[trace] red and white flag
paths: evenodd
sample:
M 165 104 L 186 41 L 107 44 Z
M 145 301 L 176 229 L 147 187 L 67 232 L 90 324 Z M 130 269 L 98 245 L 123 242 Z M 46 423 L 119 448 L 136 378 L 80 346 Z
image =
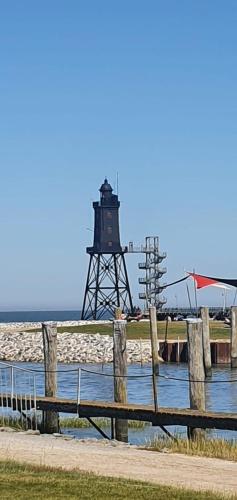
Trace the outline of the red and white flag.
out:
M 224 280 L 221 279 L 221 281 L 216 278 L 206 277 L 208 276 L 199 275 L 195 273 L 188 273 L 188 275 L 192 277 L 195 281 L 195 282 L 197 289 L 199 289 L 210 286 L 213 286 L 227 290 L 229 290 L 229 287 L 224 284 Z

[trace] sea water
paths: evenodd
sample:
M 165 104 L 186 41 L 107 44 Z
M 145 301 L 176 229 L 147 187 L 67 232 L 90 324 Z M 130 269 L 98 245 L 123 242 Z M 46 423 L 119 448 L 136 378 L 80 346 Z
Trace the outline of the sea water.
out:
M 29 322 L 57 321 L 61 322 L 64 321 L 75 321 L 80 320 L 81 315 L 81 311 L 76 310 L 69 311 L 12 311 L 0 312 L 0 323 Z

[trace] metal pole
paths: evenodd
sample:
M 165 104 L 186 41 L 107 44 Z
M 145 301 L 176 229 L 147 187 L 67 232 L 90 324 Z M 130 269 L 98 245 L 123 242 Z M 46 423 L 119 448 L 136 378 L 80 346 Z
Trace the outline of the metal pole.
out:
M 192 307 L 190 295 L 188 284 L 186 282 L 187 293 L 188 299 L 190 310 L 191 313 L 192 311 Z
M 80 399 L 81 387 L 81 370 L 79 367 L 77 374 L 78 372 L 77 385 L 77 405 L 79 408 L 80 403 Z
M 13 399 L 14 393 L 14 368 L 15 367 L 11 366 L 11 399 Z
M 36 377 L 37 376 L 33 375 L 33 383 L 34 399 L 34 406 L 35 422 L 35 430 L 37 430 L 37 412 L 36 395 Z
M 196 317 L 198 317 L 198 310 L 197 295 L 197 289 L 195 275 L 195 269 L 193 269 L 193 271 L 194 277 L 193 275 L 194 283 L 194 287 L 195 301 L 196 313 Z

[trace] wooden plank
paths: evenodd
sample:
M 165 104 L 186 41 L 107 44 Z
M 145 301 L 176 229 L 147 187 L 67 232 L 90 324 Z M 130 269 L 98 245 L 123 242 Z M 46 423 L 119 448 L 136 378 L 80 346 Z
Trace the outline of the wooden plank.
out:
M 224 342 L 220 343 L 216 343 L 216 360 L 217 364 L 225 364 L 230 363 L 231 359 L 230 352 L 231 348 L 230 343 Z

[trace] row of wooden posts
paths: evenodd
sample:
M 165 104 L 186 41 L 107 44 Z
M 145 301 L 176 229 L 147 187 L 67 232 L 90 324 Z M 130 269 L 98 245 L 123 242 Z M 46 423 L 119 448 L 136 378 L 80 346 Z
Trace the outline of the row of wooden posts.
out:
M 201 307 L 200 312 L 200 318 L 187 319 L 188 366 L 188 371 L 190 403 L 190 409 L 205 411 L 205 382 L 212 374 L 210 341 L 209 324 L 209 311 L 207 307 Z M 120 403 L 127 404 L 127 364 L 126 341 L 126 321 L 121 319 L 121 310 L 117 308 L 115 316 L 113 333 L 114 347 L 113 361 L 114 387 L 114 401 Z M 43 323 L 42 327 L 44 354 L 45 378 L 45 396 L 52 397 L 56 397 L 57 387 L 57 325 L 54 323 Z M 154 404 L 154 411 L 158 411 L 157 377 L 159 374 L 159 344 L 157 330 L 157 316 L 155 307 L 150 307 L 150 333 L 152 357 L 152 373 Z M 237 307 L 232 307 L 231 312 L 231 368 L 237 368 Z M 43 425 L 44 431 L 50 433 L 59 431 L 59 420 L 57 411 L 43 411 Z M 115 424 L 112 420 L 112 434 L 118 440 L 128 442 L 128 421 L 121 419 L 115 419 Z M 190 428 L 187 435 L 191 438 L 196 438 L 203 434 L 203 430 Z

